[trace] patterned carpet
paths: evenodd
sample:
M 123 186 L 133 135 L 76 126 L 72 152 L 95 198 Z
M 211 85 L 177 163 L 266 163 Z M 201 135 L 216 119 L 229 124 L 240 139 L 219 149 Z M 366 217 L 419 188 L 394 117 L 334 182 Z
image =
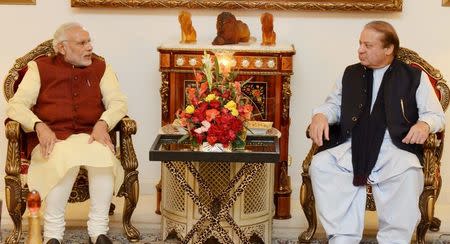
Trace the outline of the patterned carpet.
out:
M 87 232 L 85 228 L 77 227 L 67 227 L 64 238 L 64 244 L 75 244 L 88 243 L 88 236 Z M 159 230 L 152 230 L 142 231 L 141 229 L 141 240 L 135 243 L 142 244 L 175 243 L 179 243 L 176 241 L 169 241 L 163 242 L 160 235 Z M 109 232 L 108 236 L 112 239 L 114 244 L 124 244 L 129 243 L 122 233 L 120 229 L 114 229 Z M 442 234 L 435 240 L 427 242 L 427 244 L 450 244 L 450 234 Z M 272 244 L 298 244 L 298 240 L 293 240 L 273 239 Z M 372 239 L 364 239 L 360 244 L 377 244 L 376 240 Z M 4 239 L 9 234 L 10 230 L 2 230 L 2 244 Z M 310 243 L 314 244 L 325 244 L 328 242 L 325 240 L 316 240 Z M 27 234 L 25 231 L 22 237 L 21 243 L 24 243 Z

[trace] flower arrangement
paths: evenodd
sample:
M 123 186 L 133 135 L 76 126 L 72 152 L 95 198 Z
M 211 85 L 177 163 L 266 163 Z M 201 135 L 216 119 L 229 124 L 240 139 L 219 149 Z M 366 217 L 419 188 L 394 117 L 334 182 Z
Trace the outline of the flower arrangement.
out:
M 202 64 L 201 73 L 194 71 L 195 79 L 195 83 L 193 86 L 186 88 L 186 105 L 184 109 L 180 109 L 177 113 L 177 117 L 181 125 L 188 133 L 179 140 L 181 141 L 189 138 L 194 146 L 209 144 L 210 147 L 220 143 L 224 148 L 242 148 L 245 144 L 245 122 L 251 120 L 253 109 L 252 102 L 246 95 L 242 93 L 241 88 L 251 79 L 241 82 L 235 80 L 237 74 L 230 71 L 233 64 L 232 54 L 228 53 L 216 53 L 213 61 L 210 54 L 205 52 L 202 58 Z

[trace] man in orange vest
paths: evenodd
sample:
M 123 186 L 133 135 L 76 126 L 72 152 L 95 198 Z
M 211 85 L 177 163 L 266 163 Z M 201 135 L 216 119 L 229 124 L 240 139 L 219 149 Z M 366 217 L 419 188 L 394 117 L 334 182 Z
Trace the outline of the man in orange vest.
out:
M 31 163 L 28 175 L 29 188 L 39 191 L 46 202 L 46 208 L 44 214 L 44 243 L 55 244 L 62 243 L 65 227 L 65 208 L 81 165 L 87 168 L 91 203 L 88 223 L 89 243 L 103 244 L 112 242 L 107 236 L 109 219 L 108 213 L 113 194 L 123 177 L 123 170 L 114 153 L 114 147 L 108 132 L 127 114 L 127 99 L 120 90 L 117 78 L 111 67 L 100 58 L 93 55 L 93 48 L 88 31 L 78 23 L 66 23 L 57 29 L 54 35 L 53 44 L 56 55 L 37 59 L 28 63 L 28 70 L 14 96 L 9 102 L 7 110 L 8 117 L 19 122 L 25 132 L 31 132 L 27 138 L 31 155 Z

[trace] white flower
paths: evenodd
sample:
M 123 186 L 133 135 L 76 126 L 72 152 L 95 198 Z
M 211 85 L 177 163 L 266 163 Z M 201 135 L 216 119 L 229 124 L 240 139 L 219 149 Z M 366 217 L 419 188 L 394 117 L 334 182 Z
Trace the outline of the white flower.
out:
M 208 129 L 209 129 L 211 125 L 210 122 L 206 121 L 208 120 L 203 120 L 201 123 L 202 125 Z
M 206 50 L 202 58 L 203 68 L 203 73 L 204 73 L 209 86 L 210 91 L 212 88 L 213 77 L 212 72 L 212 67 L 213 65 L 211 59 L 210 54 L 206 53 Z
M 202 63 L 203 63 L 205 67 L 212 67 L 212 64 L 210 54 L 206 53 L 206 51 L 205 51 L 203 56 L 202 57 Z
M 206 120 L 202 121 L 201 124 L 204 125 L 194 130 L 195 133 L 200 134 L 204 132 L 207 132 L 209 129 L 211 125 L 211 124 Z

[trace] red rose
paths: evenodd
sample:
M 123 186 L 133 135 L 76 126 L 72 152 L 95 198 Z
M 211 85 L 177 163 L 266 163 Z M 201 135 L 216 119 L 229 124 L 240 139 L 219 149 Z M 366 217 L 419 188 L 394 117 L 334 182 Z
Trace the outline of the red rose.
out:
M 213 88 L 211 91 L 211 93 L 215 94 L 216 97 L 221 97 L 222 95 L 221 91 L 217 88 Z
M 243 125 L 242 121 L 238 119 L 235 119 L 232 121 L 230 126 L 233 131 L 237 132 L 242 130 L 243 126 Z
M 208 103 L 206 102 L 201 102 L 203 103 L 199 103 L 197 109 L 198 110 L 200 110 L 202 112 L 206 111 L 206 110 L 208 107 Z
M 208 142 L 210 145 L 214 145 L 217 141 L 217 137 L 210 135 L 208 136 L 206 137 L 208 138 L 206 138 Z
M 191 136 L 192 134 L 195 138 L 198 144 L 202 144 L 203 140 L 205 139 L 205 135 L 203 133 L 199 134 L 195 133 L 192 129 L 191 132 Z
M 221 105 L 221 103 L 217 100 L 213 100 L 209 102 L 211 108 L 213 108 L 219 110 L 219 109 Z
M 227 90 L 223 92 L 222 97 L 223 98 L 228 100 L 230 98 L 231 94 L 229 90 Z

